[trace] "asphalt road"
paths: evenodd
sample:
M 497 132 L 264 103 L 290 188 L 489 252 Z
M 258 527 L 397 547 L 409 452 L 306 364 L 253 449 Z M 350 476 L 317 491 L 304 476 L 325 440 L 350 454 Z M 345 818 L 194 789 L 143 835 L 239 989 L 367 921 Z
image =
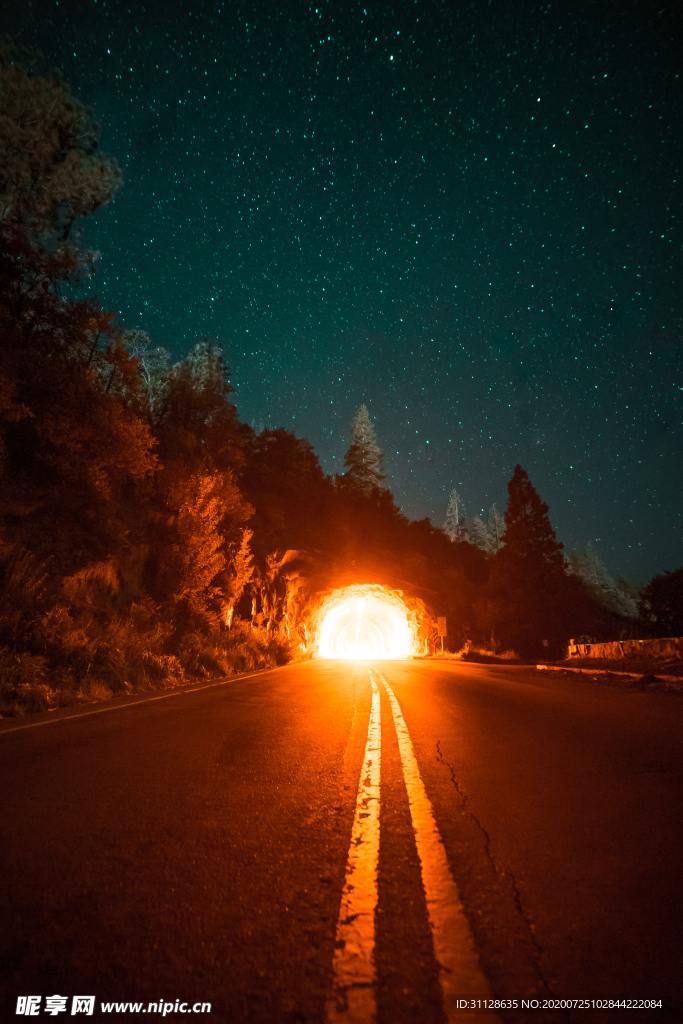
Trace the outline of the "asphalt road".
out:
M 681 971 L 683 698 L 674 694 L 645 692 L 520 668 L 429 662 L 388 662 L 373 667 L 337 662 L 313 662 L 166 698 L 15 730 L 17 722 L 0 725 L 0 922 L 1 1020 L 13 1020 L 18 995 L 93 994 L 100 1000 L 212 1002 L 211 1016 L 168 1015 L 167 1019 L 286 1024 L 344 1019 L 344 1000 L 331 1010 L 339 954 L 340 900 L 362 897 L 361 884 L 349 885 L 352 829 L 374 827 L 358 790 L 378 749 L 368 755 L 371 702 L 381 739 L 381 769 L 377 781 L 378 870 L 374 875 L 376 906 L 369 938 L 374 976 L 363 1012 L 376 1013 L 377 1024 L 439 1024 L 455 1018 L 446 988 L 460 983 L 438 968 L 434 950 L 455 922 L 426 888 L 440 884 L 427 861 L 440 855 L 458 894 L 461 925 L 467 929 L 487 995 L 512 999 L 625 997 L 661 999 L 673 1009 L 658 1011 L 501 1011 L 498 1019 L 514 1021 L 675 1020 L 683 1013 Z M 390 695 L 394 696 L 411 741 L 399 740 Z M 442 842 L 428 846 L 430 821 Z M 410 741 L 416 766 L 407 769 Z

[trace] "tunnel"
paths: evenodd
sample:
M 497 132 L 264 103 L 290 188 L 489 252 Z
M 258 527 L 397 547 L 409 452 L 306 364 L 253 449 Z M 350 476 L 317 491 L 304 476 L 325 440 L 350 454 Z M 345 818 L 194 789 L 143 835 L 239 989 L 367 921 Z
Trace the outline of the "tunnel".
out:
M 323 602 L 318 618 L 317 657 L 350 660 L 401 659 L 411 657 L 415 652 L 415 628 L 414 617 L 398 592 L 377 584 L 357 584 L 334 590 Z

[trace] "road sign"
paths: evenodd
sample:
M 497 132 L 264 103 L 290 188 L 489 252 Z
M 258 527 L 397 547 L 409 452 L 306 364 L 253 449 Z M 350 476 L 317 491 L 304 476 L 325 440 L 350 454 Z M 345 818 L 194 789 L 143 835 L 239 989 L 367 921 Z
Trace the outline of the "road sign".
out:
M 437 635 L 442 638 L 447 636 L 447 620 L 445 616 L 438 616 L 437 619 Z

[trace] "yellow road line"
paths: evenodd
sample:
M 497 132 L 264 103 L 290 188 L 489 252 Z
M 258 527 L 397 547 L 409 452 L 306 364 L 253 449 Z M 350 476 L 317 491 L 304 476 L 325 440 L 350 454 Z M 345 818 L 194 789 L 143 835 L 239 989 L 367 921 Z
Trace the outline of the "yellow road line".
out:
M 372 1024 L 376 1020 L 375 915 L 378 899 L 377 877 L 379 859 L 381 730 L 379 689 L 372 679 L 372 699 L 367 738 L 357 794 L 356 807 L 337 924 L 332 987 L 325 1009 L 325 1021 L 329 1024 Z
M 458 1010 L 457 1000 L 468 996 L 491 997 L 490 988 L 481 968 L 472 933 L 463 909 L 458 888 L 449 868 L 444 845 L 435 820 L 433 809 L 421 777 L 410 735 L 399 704 L 388 681 L 380 674 L 371 669 L 371 676 L 383 684 L 392 712 L 419 860 L 429 922 L 436 959 L 439 966 L 439 978 L 446 1017 L 450 1024 L 462 1018 L 462 1010 Z M 478 1024 L 499 1020 L 495 1014 L 480 1013 L 477 1017 Z

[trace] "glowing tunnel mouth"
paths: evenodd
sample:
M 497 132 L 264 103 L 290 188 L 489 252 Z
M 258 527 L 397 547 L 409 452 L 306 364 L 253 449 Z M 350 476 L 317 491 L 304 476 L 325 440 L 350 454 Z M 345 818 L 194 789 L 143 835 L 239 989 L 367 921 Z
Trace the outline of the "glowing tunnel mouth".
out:
M 317 651 L 317 657 L 350 660 L 398 659 L 411 657 L 415 652 L 415 633 L 409 610 L 398 594 L 378 585 L 358 585 L 344 588 L 333 593 L 325 602 L 321 610 Z

